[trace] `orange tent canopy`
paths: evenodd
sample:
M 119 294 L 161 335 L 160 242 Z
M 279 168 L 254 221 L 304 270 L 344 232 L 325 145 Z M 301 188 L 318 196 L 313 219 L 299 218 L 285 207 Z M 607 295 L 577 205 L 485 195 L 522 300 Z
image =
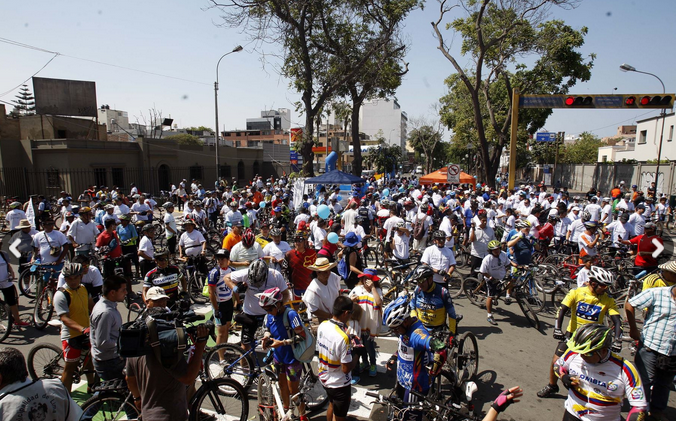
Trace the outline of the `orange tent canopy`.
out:
M 447 166 L 440 169 L 424 176 L 419 178 L 419 184 L 432 184 L 436 183 L 445 184 L 447 183 Z M 460 183 L 463 184 L 467 183 L 474 184 L 476 183 L 476 178 L 466 173 L 461 171 L 460 176 Z

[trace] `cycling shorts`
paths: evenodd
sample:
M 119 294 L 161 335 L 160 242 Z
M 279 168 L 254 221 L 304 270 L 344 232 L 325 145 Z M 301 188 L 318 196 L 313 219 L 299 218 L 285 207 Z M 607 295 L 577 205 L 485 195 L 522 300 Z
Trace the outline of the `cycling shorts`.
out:
M 62 340 L 62 346 L 64 357 L 65 362 L 78 362 L 81 356 L 83 350 L 89 349 L 90 346 L 89 339 L 86 335 L 81 335 L 74 338 L 71 338 L 67 340 Z
M 0 291 L 2 291 L 4 298 L 4 300 L 9 307 L 13 306 L 18 304 L 18 297 L 17 293 L 16 288 L 14 285 L 10 286 L 11 287 L 1 289 Z
M 263 321 L 266 315 L 255 316 L 244 313 L 240 313 L 235 316 L 235 321 L 241 324 L 242 328 L 242 334 L 241 339 L 243 345 L 248 345 L 254 342 L 255 338 L 255 334 L 258 328 L 263 325 Z
M 274 364 L 275 372 L 279 375 L 285 374 L 287 378 L 290 382 L 295 382 L 299 380 L 302 373 L 302 365 L 299 361 L 295 361 L 291 364 L 285 364 L 278 361 L 275 357 Z
M 325 388 L 329 401 L 333 406 L 334 415 L 338 417 L 345 417 L 348 412 L 351 400 L 351 386 L 347 385 L 339 388 Z
M 226 324 L 231 322 L 233 315 L 234 304 L 232 299 L 218 303 L 218 311 L 222 317 L 218 318 L 214 315 L 215 325 L 218 326 L 223 326 Z

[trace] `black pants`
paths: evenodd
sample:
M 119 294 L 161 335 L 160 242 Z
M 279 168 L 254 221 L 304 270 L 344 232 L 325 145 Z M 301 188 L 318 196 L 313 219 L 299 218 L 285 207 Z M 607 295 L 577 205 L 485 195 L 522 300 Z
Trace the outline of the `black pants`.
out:
M 481 265 L 483 258 L 482 258 L 472 255 L 471 258 L 470 265 L 471 269 L 470 276 L 476 276 L 476 271 Z
M 141 260 L 140 262 L 141 272 L 141 276 L 145 278 L 148 272 L 149 272 L 156 267 L 154 266 L 156 266 L 154 261 L 145 260 Z

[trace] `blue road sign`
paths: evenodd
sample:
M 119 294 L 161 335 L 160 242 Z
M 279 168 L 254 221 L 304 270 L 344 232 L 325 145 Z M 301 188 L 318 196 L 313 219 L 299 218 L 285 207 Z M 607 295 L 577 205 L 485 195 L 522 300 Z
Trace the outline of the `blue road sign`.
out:
M 555 142 L 556 140 L 556 133 L 546 132 L 536 133 L 536 141 L 539 142 Z

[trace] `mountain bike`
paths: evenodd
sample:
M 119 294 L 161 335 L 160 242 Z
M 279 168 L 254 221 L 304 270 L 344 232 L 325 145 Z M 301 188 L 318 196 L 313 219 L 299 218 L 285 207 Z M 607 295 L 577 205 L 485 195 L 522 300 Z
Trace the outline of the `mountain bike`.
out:
M 63 372 L 65 366 L 65 362 L 62 348 L 56 345 L 48 343 L 42 343 L 32 347 L 28 354 L 27 361 L 28 370 L 30 377 L 34 380 L 46 378 L 49 379 L 60 378 Z M 87 346 L 82 352 L 78 365 L 73 374 L 73 384 L 79 383 L 82 377 L 88 374 L 96 374 L 94 369 L 85 369 L 91 359 L 90 349 Z
M 52 264 L 35 264 L 37 267 L 36 271 L 40 277 L 37 286 L 38 288 L 43 285 L 42 274 L 49 272 L 50 276 L 48 281 L 38 293 L 38 297 L 35 301 L 33 315 L 33 319 L 34 327 L 39 330 L 43 330 L 52 318 L 54 310 L 54 295 L 57 290 L 58 276 L 57 272 Z
M 8 337 L 12 330 L 14 320 L 11 312 L 10 307 L 5 301 L 0 298 L 0 344 Z

